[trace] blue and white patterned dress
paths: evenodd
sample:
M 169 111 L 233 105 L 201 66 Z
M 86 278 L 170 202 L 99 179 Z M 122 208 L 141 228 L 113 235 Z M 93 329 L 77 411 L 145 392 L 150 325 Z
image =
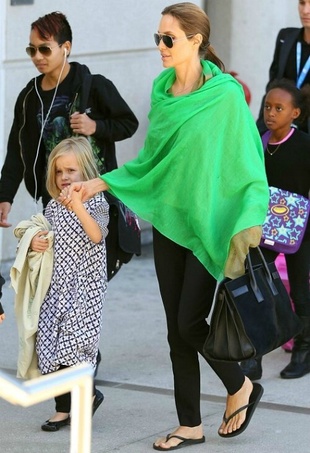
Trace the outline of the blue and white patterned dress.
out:
M 71 366 L 84 362 L 91 364 L 95 367 L 102 323 L 102 310 L 107 287 L 106 255 L 105 238 L 108 232 L 107 226 L 109 218 L 109 206 L 101 192 L 83 205 L 99 225 L 103 235 L 102 241 L 98 244 L 93 243 L 85 233 L 80 222 L 74 212 L 68 210 L 55 200 L 51 200 L 46 208 L 45 215 L 52 226 L 54 233 L 54 258 L 53 273 L 51 283 L 40 310 L 36 344 L 39 367 L 42 374 L 56 371 L 60 365 Z

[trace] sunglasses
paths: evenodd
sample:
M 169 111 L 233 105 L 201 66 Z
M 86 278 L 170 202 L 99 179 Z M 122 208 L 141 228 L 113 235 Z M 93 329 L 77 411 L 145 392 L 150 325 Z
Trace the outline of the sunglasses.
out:
M 165 46 L 169 48 L 172 48 L 174 43 L 181 40 L 190 38 L 194 36 L 192 33 L 192 35 L 188 35 L 180 38 L 174 38 L 169 35 L 155 33 L 154 36 L 154 38 L 156 46 L 158 46 L 159 45 L 161 40 L 162 40 Z
M 37 47 L 31 45 L 27 47 L 26 48 L 26 52 L 31 58 L 35 57 L 35 56 L 38 50 L 43 56 L 49 56 L 52 54 L 52 50 L 56 48 L 61 46 L 63 44 L 58 44 L 57 46 L 53 47 L 52 47 L 45 45 L 41 45 Z

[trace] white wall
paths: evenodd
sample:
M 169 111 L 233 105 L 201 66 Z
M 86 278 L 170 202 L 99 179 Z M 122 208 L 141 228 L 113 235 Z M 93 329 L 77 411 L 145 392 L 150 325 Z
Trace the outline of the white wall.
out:
M 286 27 L 301 27 L 298 12 L 298 0 L 207 0 L 207 10 L 211 23 L 211 41 L 214 45 L 219 56 L 223 59 L 227 70 L 233 70 L 238 72 L 240 78 L 249 86 L 252 96 L 250 107 L 256 120 L 268 77 L 269 67 L 272 61 L 276 37 L 280 29 Z

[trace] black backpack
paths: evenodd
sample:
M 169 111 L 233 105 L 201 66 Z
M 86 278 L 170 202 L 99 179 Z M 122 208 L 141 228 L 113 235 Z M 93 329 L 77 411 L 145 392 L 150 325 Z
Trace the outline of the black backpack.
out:
M 123 264 L 127 263 L 132 259 L 133 255 L 141 256 L 141 231 L 137 216 L 126 206 L 120 200 L 106 191 L 104 194 L 106 199 L 109 204 L 109 221 L 108 228 L 109 232 L 106 238 L 107 262 L 107 273 L 109 282 L 115 276 Z M 84 78 L 82 86 L 80 104 L 79 109 L 81 114 L 86 111 L 92 80 L 92 74 L 87 74 Z
M 109 193 L 105 193 L 105 197 L 109 204 L 109 221 L 108 228 L 109 232 L 106 238 L 107 262 L 107 268 L 108 280 L 112 279 L 120 269 L 122 265 L 127 263 L 132 259 L 133 255 L 141 255 L 141 232 L 137 216 L 125 205 L 118 199 Z

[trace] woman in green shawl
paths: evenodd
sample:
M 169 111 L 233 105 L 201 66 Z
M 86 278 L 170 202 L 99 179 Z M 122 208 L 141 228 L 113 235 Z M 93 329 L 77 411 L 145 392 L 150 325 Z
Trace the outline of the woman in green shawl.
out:
M 141 217 L 153 224 L 153 241 L 156 272 L 167 319 L 169 345 L 174 377 L 175 397 L 179 426 L 173 433 L 153 443 L 154 450 L 167 451 L 205 442 L 200 411 L 200 375 L 198 354 L 203 355 L 203 347 L 209 328 L 206 319 L 210 312 L 217 280 L 225 275 L 233 278 L 244 273 L 244 260 L 249 248 L 258 246 L 268 203 L 268 187 L 265 174 L 261 141 L 254 121 L 245 100 L 241 85 L 231 76 L 222 72 L 223 66 L 209 43 L 210 23 L 204 11 L 196 5 L 187 2 L 168 6 L 163 10 L 158 31 L 154 36 L 165 70 L 154 80 L 149 117 L 149 127 L 143 148 L 136 158 L 118 169 L 87 182 L 75 183 L 60 195 L 60 201 L 70 209 L 72 190 L 83 190 L 85 199 L 100 191 L 108 190 L 120 199 Z M 207 361 L 227 389 L 227 402 L 224 418 L 218 432 L 220 436 L 230 437 L 240 434 L 247 426 L 263 392 L 260 384 L 253 384 L 242 372 L 238 364 Z

